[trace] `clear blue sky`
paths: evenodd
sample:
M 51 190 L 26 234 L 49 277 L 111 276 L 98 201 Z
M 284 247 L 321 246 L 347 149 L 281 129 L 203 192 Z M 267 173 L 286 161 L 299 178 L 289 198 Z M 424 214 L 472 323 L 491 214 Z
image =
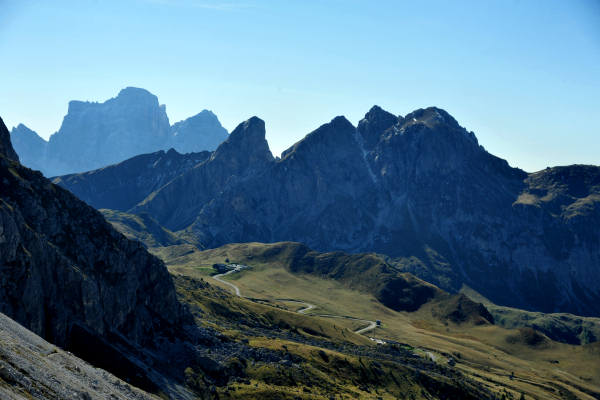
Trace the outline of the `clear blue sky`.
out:
M 166 106 L 171 123 L 188 117 L 205 108 L 213 110 L 228 130 L 255 114 L 267 122 L 267 139 L 276 154 L 336 115 L 344 115 L 355 124 L 373 104 L 403 115 L 417 108 L 435 105 L 446 109 L 466 128 L 474 131 L 487 150 L 528 171 L 572 163 L 600 164 L 600 0 L 481 0 L 474 1 L 274 0 L 178 0 L 64 1 L 0 0 L 0 114 L 10 128 L 21 121 L 46 138 L 58 129 L 71 99 L 102 101 L 114 96 L 125 86 L 143 87 L 157 95 Z

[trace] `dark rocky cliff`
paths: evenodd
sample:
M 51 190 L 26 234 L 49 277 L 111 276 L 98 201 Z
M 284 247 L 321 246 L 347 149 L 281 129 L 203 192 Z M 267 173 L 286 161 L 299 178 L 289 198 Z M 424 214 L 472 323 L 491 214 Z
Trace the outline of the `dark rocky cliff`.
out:
M 101 214 L 62 188 L 53 184 L 39 173 L 22 166 L 17 161 L 4 124 L 0 126 L 0 311 L 49 341 L 70 350 L 97 365 L 110 370 L 121 376 L 131 374 L 134 384 L 153 391 L 156 385 L 140 375 L 137 365 L 127 354 L 137 356 L 144 349 L 158 349 L 163 342 L 179 336 L 184 326 L 193 322 L 177 300 L 174 286 L 164 264 L 146 251 L 140 243 L 129 240 L 113 229 Z

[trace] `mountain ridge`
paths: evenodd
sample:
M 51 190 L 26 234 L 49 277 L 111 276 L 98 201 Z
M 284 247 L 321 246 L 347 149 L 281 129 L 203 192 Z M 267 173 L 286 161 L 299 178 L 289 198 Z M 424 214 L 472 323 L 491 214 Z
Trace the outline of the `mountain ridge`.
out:
M 281 159 L 260 158 L 259 163 L 247 162 L 240 176 L 238 158 L 248 160 L 249 147 L 227 140 L 206 161 L 177 177 L 127 212 L 148 212 L 160 225 L 194 239 L 201 248 L 216 247 L 226 243 L 292 241 L 301 242 L 318 251 L 376 252 L 386 255 L 420 277 L 454 293 L 465 283 L 499 304 L 546 312 L 564 311 L 582 315 L 599 315 L 600 285 L 597 269 L 600 264 L 600 235 L 594 223 L 598 218 L 600 188 L 596 182 L 600 167 L 568 167 L 560 174 L 561 167 L 528 174 L 486 151 L 478 142 L 475 134 L 460 126 L 450 114 L 436 107 L 416 110 L 401 118 L 374 106 L 355 127 L 343 117 L 337 117 L 317 129 L 282 153 Z M 577 180 L 578 168 L 586 171 L 587 180 L 561 186 L 556 179 Z M 267 155 L 269 145 L 261 139 L 259 148 Z M 262 124 L 257 130 L 264 139 L 264 128 Z

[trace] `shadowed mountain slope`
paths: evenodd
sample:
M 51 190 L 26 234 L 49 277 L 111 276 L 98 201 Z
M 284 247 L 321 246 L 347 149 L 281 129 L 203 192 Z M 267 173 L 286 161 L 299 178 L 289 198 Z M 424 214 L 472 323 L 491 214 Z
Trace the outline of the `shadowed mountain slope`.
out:
M 127 239 L 113 228 L 98 212 L 65 190 L 53 184 L 38 172 L 21 166 L 14 158 L 6 127 L 0 123 L 0 278 L 0 311 L 50 342 L 72 351 L 81 357 L 124 378 L 128 377 L 134 385 L 153 392 L 167 384 L 162 377 L 140 361 L 139 357 L 147 361 L 161 363 L 172 349 L 169 341 L 182 335 L 182 328 L 194 322 L 177 300 L 174 286 L 163 263 L 145 250 L 140 243 Z
M 107 208 L 122 211 L 129 210 L 152 193 L 194 166 L 210 157 L 211 153 L 206 151 L 199 153 L 180 154 L 172 149 L 166 152 L 162 150 L 154 153 L 140 155 L 119 163 L 96 170 L 84 173 L 67 175 L 53 179 L 54 183 L 66 187 L 78 197 L 97 209 Z

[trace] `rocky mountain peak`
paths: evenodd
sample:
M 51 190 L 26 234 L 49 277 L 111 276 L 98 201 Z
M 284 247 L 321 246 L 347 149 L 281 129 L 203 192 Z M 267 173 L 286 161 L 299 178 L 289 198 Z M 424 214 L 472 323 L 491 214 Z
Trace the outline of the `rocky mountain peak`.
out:
M 219 146 L 213 155 L 213 159 L 224 157 L 237 157 L 243 154 L 253 162 L 258 161 L 264 162 L 274 160 L 265 137 L 265 122 L 258 117 L 254 116 L 249 119 L 239 124 L 233 132 L 229 136 L 226 141 Z
M 479 145 L 474 133 L 466 130 L 447 112 L 437 107 L 431 107 L 423 109 L 418 109 L 406 115 L 401 123 L 396 124 L 393 128 L 385 132 L 384 139 L 389 143 L 396 143 L 396 146 L 408 147 L 415 147 L 419 143 L 422 151 L 426 148 L 437 149 L 437 157 L 452 157 L 465 158 L 469 154 L 485 153 L 484 149 Z
M 185 120 L 175 123 L 172 127 L 172 131 L 174 136 L 180 136 L 186 133 L 182 128 L 187 127 L 191 125 L 199 127 L 203 125 L 216 125 L 220 126 L 220 122 L 215 114 L 208 110 L 202 110 L 201 112 Z
M 150 105 L 158 105 L 158 100 L 157 96 L 151 93 L 147 90 L 142 88 L 130 87 L 126 87 L 119 92 L 116 98 L 118 100 L 125 102 L 146 103 Z
M 398 117 L 384 110 L 380 106 L 375 105 L 366 113 L 364 118 L 359 123 L 357 128 L 364 142 L 364 145 L 367 150 L 371 150 L 379 141 L 383 132 L 397 123 L 402 122 L 404 118 Z
M 29 128 L 25 124 L 20 123 L 17 127 L 13 127 L 11 131 L 11 139 L 18 153 L 18 147 L 15 143 L 16 140 L 25 141 L 30 141 L 34 143 L 39 146 L 42 146 L 48 143 L 44 139 L 40 137 L 37 133 Z
M 343 116 L 337 116 L 328 123 L 324 124 L 309 134 L 303 139 L 295 144 L 291 147 L 283 152 L 281 158 L 283 159 L 295 153 L 307 153 L 322 152 L 326 149 L 341 149 L 351 143 L 357 144 L 355 140 L 356 128 Z
M 2 119 L 0 117 L 0 155 L 17 162 L 20 161 L 15 151 L 12 146 L 10 138 L 10 134 Z
M 410 126 L 416 124 L 421 124 L 433 129 L 443 127 L 451 129 L 463 129 L 451 115 L 444 110 L 436 107 L 429 107 L 424 109 L 418 109 L 410 113 L 405 116 L 403 126 Z
M 228 136 L 227 130 L 223 128 L 216 115 L 212 112 L 208 110 L 204 110 L 199 113 L 185 120 L 175 123 L 171 128 L 171 132 L 173 139 L 173 145 L 175 149 L 181 153 L 185 153 L 196 152 L 204 150 L 215 150 Z
M 39 137 L 36 132 L 32 130 L 22 123 L 19 123 L 15 128 L 14 126 L 11 132 L 15 132 L 28 134 L 32 134 Z
M 20 155 L 19 159 L 22 164 L 34 169 L 41 169 L 42 161 L 45 158 L 48 142 L 43 139 L 35 132 L 23 124 L 19 124 L 18 126 L 13 128 L 10 135 L 12 144 L 15 151 Z

